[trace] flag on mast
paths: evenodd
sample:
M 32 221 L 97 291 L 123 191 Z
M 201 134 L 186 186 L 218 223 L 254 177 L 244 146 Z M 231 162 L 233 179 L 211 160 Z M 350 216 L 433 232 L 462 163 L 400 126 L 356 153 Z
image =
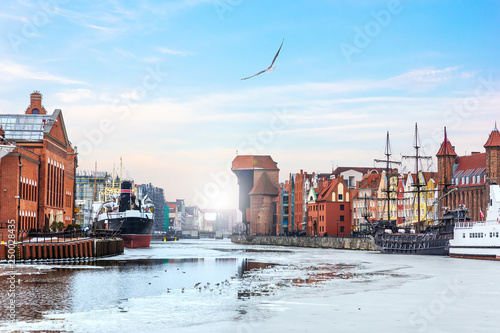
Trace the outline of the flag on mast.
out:
M 480 216 L 482 220 L 484 219 L 484 215 L 481 208 L 480 209 Z

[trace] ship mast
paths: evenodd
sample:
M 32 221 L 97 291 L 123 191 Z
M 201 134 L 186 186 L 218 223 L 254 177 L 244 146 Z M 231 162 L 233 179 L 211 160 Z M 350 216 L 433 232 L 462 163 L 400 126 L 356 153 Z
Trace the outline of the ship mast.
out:
M 420 199 L 421 188 L 427 184 L 421 184 L 419 177 L 419 161 L 422 159 L 431 159 L 431 156 L 426 156 L 418 154 L 421 147 L 419 144 L 419 140 L 417 123 L 415 123 L 415 136 L 414 141 L 415 155 L 411 156 L 403 156 L 403 158 L 411 158 L 415 159 L 415 164 L 416 182 L 415 186 L 417 190 L 417 208 L 418 212 L 417 227 L 417 231 L 420 231 L 421 216 Z
M 393 173 L 392 172 L 391 164 L 396 164 L 400 165 L 402 163 L 397 161 L 392 161 L 390 158 L 392 154 L 391 149 L 389 138 L 389 131 L 387 131 L 386 141 L 385 154 L 386 158 L 385 160 L 377 159 L 373 160 L 377 163 L 386 163 L 386 169 L 385 167 L 387 181 L 386 182 L 386 188 L 385 192 L 387 193 L 387 203 L 388 201 L 387 210 L 387 216 L 389 224 L 390 222 L 390 179 Z M 389 171 L 391 171 L 390 175 Z

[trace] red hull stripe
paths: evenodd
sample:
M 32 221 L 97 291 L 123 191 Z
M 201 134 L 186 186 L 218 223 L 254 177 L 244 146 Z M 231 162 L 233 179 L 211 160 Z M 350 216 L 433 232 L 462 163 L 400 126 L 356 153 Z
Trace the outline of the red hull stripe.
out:
M 149 247 L 152 236 L 150 235 L 137 235 L 129 234 L 127 235 L 121 235 L 121 237 L 124 241 L 124 246 L 128 248 L 147 247 Z

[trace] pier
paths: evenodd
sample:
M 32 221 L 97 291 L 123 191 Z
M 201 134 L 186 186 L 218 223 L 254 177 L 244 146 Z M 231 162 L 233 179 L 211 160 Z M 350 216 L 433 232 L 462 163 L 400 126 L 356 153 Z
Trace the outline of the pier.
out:
M 86 239 L 70 240 L 62 242 L 31 242 L 15 243 L 11 244 L 7 243 L 0 244 L 0 261 L 5 261 L 11 259 L 13 253 L 16 261 L 39 260 L 52 260 L 75 259 L 86 259 L 97 258 L 122 254 L 124 251 L 124 241 L 120 238 L 112 239 Z

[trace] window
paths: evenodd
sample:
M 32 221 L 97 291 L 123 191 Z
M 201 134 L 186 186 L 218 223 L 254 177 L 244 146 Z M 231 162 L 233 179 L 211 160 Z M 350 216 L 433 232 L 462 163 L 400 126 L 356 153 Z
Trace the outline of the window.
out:
M 338 200 L 341 201 L 343 200 L 343 194 L 340 194 L 339 192 L 338 196 Z
M 344 204 L 341 204 L 340 206 L 340 210 L 342 210 L 343 212 L 344 208 Z
M 340 221 L 344 221 L 344 215 L 340 215 Z
M 340 232 L 344 232 L 344 226 L 340 226 Z
M 463 233 L 463 238 L 465 238 L 465 233 Z

